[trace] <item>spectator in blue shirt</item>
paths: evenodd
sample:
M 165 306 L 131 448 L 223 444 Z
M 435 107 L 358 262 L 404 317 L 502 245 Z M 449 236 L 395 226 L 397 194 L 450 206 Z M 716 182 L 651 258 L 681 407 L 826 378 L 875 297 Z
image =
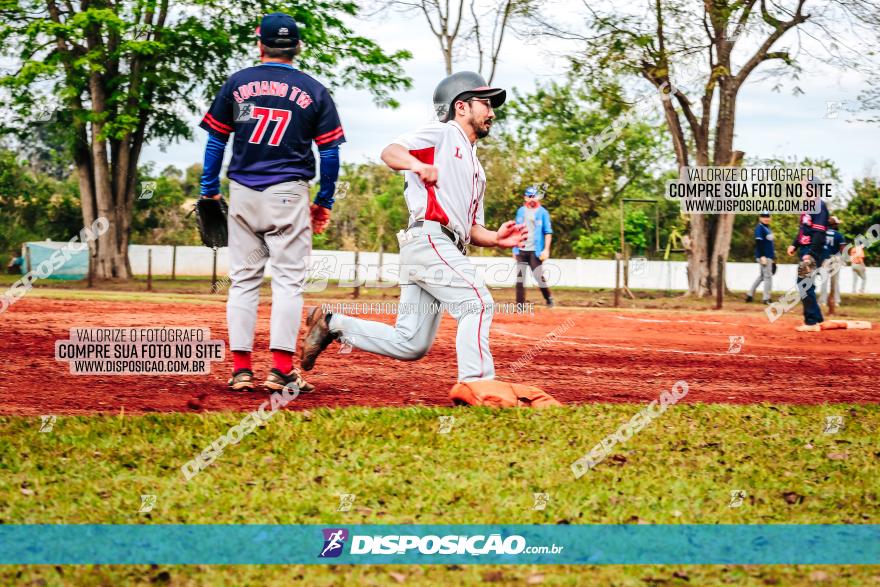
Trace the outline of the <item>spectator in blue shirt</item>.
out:
M 518 209 L 515 220 L 517 224 L 526 224 L 528 232 L 527 240 L 521 248 L 513 247 L 513 256 L 517 263 L 516 304 L 525 304 L 525 284 L 527 268 L 531 268 L 533 274 L 547 305 L 553 308 L 554 302 L 541 267 L 542 263 L 549 258 L 552 235 L 552 227 L 549 213 L 540 203 L 541 195 L 536 187 L 531 186 L 524 192 L 524 205 Z
M 772 289 L 772 276 L 776 273 L 774 236 L 770 226 L 770 214 L 765 212 L 760 215 L 759 222 L 755 228 L 754 234 L 755 240 L 755 258 L 759 265 L 759 275 L 747 293 L 745 301 L 750 303 L 759 285 L 763 282 L 763 304 L 770 304 Z

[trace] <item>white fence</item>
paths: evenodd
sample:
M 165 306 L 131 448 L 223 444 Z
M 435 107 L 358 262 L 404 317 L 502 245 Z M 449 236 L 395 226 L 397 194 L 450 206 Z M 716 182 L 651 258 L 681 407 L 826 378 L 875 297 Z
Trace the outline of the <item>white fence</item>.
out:
M 359 282 L 376 288 L 380 269 L 379 253 L 373 252 L 361 252 L 358 258 L 357 279 L 355 279 L 355 252 L 314 250 L 309 266 L 321 263 L 322 276 L 330 280 L 340 280 L 344 286 L 355 286 Z M 599 288 L 613 288 L 615 281 L 615 264 L 614 260 L 551 259 L 543 265 L 550 285 Z M 687 290 L 686 263 L 681 261 L 649 261 L 633 259 L 630 266 L 629 287 L 636 289 L 650 289 L 682 291 Z M 170 276 L 172 271 L 172 246 L 131 245 L 130 260 L 134 274 L 147 274 L 147 251 L 152 249 L 152 270 L 154 276 Z M 200 246 L 176 246 L 176 276 L 210 276 L 212 271 L 213 250 Z M 471 260 L 480 267 L 488 286 L 514 286 L 516 277 L 513 257 L 475 257 Z M 733 290 L 743 291 L 749 288 L 759 272 L 757 263 L 727 263 L 726 270 L 728 287 Z M 399 255 L 385 253 L 381 259 L 382 285 L 390 286 L 397 283 Z M 780 264 L 774 279 L 774 291 L 787 290 L 796 283 L 796 268 L 795 264 Z M 880 268 L 867 268 L 867 293 L 880 294 Z M 852 269 L 846 266 L 841 272 L 840 284 L 843 294 L 852 292 Z M 217 275 L 222 276 L 228 274 L 228 249 L 218 250 Z M 272 276 L 270 263 L 266 270 L 266 276 Z

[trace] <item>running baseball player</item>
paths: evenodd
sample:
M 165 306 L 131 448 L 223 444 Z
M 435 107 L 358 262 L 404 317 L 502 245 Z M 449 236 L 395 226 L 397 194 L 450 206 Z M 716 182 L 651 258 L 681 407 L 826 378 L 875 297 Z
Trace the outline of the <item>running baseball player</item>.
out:
M 487 179 L 477 156 L 475 143 L 489 134 L 497 108 L 505 102 L 506 90 L 489 87 L 479 73 L 458 72 L 442 80 L 434 92 L 434 103 L 439 119 L 399 138 L 383 150 L 381 158 L 391 169 L 405 171 L 404 195 L 410 214 L 410 225 L 398 234 L 401 262 L 400 281 L 401 295 L 395 327 L 314 308 L 309 315 L 302 350 L 302 368 L 310 371 L 320 353 L 336 338 L 356 348 L 402 360 L 416 360 L 428 353 L 436 334 L 444 307 L 457 321 L 458 382 L 449 395 L 455 403 L 501 406 L 531 405 L 536 407 L 559 404 L 539 388 L 495 381 L 495 370 L 489 346 L 489 333 L 493 312 L 493 298 L 466 254 L 468 245 L 509 248 L 522 244 L 526 237 L 525 227 L 508 220 L 495 231 L 484 228 L 484 195 Z
M 755 242 L 755 258 L 759 265 L 759 275 L 747 293 L 745 301 L 752 302 L 754 294 L 763 281 L 763 294 L 762 299 L 764 304 L 771 304 L 772 280 L 775 270 L 775 253 L 774 236 L 770 226 L 770 216 L 769 212 L 763 212 L 760 216 L 754 232 Z
M 292 365 L 303 311 L 302 287 L 306 277 L 306 260 L 311 252 L 312 232 L 321 233 L 329 222 L 339 167 L 339 145 L 346 141 L 336 108 L 326 87 L 291 65 L 301 48 L 297 25 L 290 15 L 275 13 L 264 16 L 257 31 L 261 64 L 238 71 L 227 80 L 199 125 L 209 133 L 201 185 L 201 196 L 219 198 L 221 162 L 228 138 L 234 134 L 232 158 L 227 171 L 230 182 L 228 225 L 230 284 L 227 305 L 227 320 L 234 367 L 228 385 L 233 391 L 254 390 L 254 375 L 251 359 L 260 289 L 267 260 L 272 262 L 272 303 L 270 338 L 273 366 L 263 385 L 270 390 L 280 390 L 293 383 L 303 392 L 313 389 Z M 314 141 L 320 153 L 320 189 L 313 205 L 309 204 L 309 181 L 315 177 L 315 159 L 311 149 Z
M 554 307 L 554 300 L 547 284 L 542 265 L 549 257 L 553 231 L 549 212 L 539 203 L 542 195 L 535 186 L 530 186 L 524 192 L 524 205 L 518 209 L 515 218 L 516 224 L 525 224 L 528 235 L 522 246 L 513 248 L 513 257 L 517 263 L 516 303 L 521 306 L 526 303 L 525 284 L 527 272 L 530 268 L 548 307 Z

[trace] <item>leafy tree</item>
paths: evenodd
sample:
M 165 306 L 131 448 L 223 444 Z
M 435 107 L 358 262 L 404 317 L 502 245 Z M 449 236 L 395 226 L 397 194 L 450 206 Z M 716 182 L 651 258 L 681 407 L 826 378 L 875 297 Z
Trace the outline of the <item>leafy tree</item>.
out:
M 14 250 L 18 251 L 23 242 L 47 240 L 66 241 L 78 234 L 82 227 L 75 195 L 75 186 L 68 182 L 60 182 L 47 175 L 32 170 L 16 158 L 16 154 L 8 150 L 0 150 L 0 254 L 5 255 Z
M 56 99 L 52 122 L 64 140 L 56 146 L 70 152 L 76 169 L 84 224 L 89 225 L 98 217 L 106 217 L 113 226 L 92 246 L 98 277 L 130 277 L 127 253 L 136 201 L 135 187 L 141 150 L 145 142 L 169 142 L 192 136 L 187 114 L 204 109 L 197 103 L 200 96 L 211 97 L 232 70 L 255 59 L 254 29 L 262 14 L 279 10 L 290 13 L 302 26 L 301 35 L 307 48 L 298 65 L 306 71 L 333 79 L 336 84 L 369 89 L 380 104 L 395 105 L 387 92 L 409 86 L 399 63 L 410 56 L 406 51 L 387 54 L 371 40 L 355 34 L 342 20 L 358 15 L 358 5 L 344 0 L 308 0 L 295 4 L 218 0 L 171 1 L 167 0 L 94 0 L 77 5 L 56 0 L 16 0 L 3 3 L 0 28 L 3 56 L 16 60 L 16 70 L 0 78 L 0 84 L 22 117 L 0 123 L 25 135 L 34 120 L 42 120 L 52 96 Z
M 190 215 L 193 203 L 199 194 L 199 182 L 202 166 L 198 164 L 190 166 L 185 173 L 172 166 L 167 167 L 157 176 L 152 176 L 152 164 L 141 167 L 137 189 L 138 198 L 136 202 L 132 225 L 132 240 L 140 244 L 181 245 L 197 245 L 201 244 L 194 217 Z
M 510 104 L 505 106 L 501 132 L 480 148 L 480 158 L 488 177 L 486 200 L 487 225 L 494 226 L 512 218 L 517 208 L 522 205 L 523 190 L 530 185 L 543 186 L 547 191 L 542 203 L 551 214 L 554 228 L 553 256 L 565 256 L 578 253 L 574 245 L 583 235 L 597 232 L 596 219 L 608 205 L 615 208 L 621 197 L 659 199 L 664 210 L 675 208 L 662 199 L 663 182 L 657 170 L 662 168 L 662 137 L 658 124 L 637 115 L 619 98 L 620 87 L 610 93 L 572 77 L 569 84 L 550 83 L 527 95 L 516 94 Z M 597 135 L 613 127 L 619 138 L 591 156 L 585 157 L 584 138 Z M 605 241 L 620 240 L 610 231 Z M 618 223 L 620 213 L 614 213 Z
M 346 164 L 342 170 L 331 224 L 323 238 L 315 240 L 314 248 L 325 247 L 346 250 L 374 250 L 398 251 L 396 232 L 407 225 L 409 215 L 403 195 L 403 175 L 395 173 L 382 163 L 365 163 L 356 165 Z
M 725 166 L 733 163 L 735 127 L 739 94 L 745 83 L 759 75 L 796 76 L 801 62 L 815 53 L 799 46 L 802 38 L 822 38 L 825 58 L 842 65 L 864 69 L 870 60 L 880 15 L 876 1 L 820 3 L 806 0 L 782 0 L 775 2 L 752 0 L 652 0 L 648 13 L 631 11 L 612 3 L 600 9 L 585 3 L 587 31 L 573 29 L 577 20 L 562 24 L 543 19 L 545 33 L 579 42 L 579 50 L 573 55 L 574 71 L 591 79 L 609 79 L 609 72 L 646 80 L 658 91 L 652 101 L 662 111 L 678 166 Z M 689 293 L 700 296 L 708 294 L 717 282 L 716 257 L 728 258 L 735 216 L 694 214 L 689 220 L 693 254 L 689 256 Z
M 880 181 L 875 177 L 867 177 L 853 181 L 853 195 L 846 208 L 840 213 L 841 227 L 842 231 L 852 240 L 858 235 L 864 234 L 871 226 L 880 224 Z M 880 246 L 876 245 L 865 249 L 867 265 L 880 265 Z

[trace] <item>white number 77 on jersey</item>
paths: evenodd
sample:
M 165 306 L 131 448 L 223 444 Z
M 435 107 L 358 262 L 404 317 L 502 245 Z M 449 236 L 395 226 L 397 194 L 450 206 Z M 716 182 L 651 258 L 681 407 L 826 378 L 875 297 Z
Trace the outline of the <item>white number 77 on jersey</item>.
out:
M 265 136 L 269 121 L 277 121 L 275 127 L 268 141 L 268 145 L 273 146 L 278 146 L 290 122 L 291 114 L 290 110 L 259 107 L 254 107 L 251 112 L 251 118 L 257 119 L 258 121 L 249 139 L 249 143 L 260 144 Z

